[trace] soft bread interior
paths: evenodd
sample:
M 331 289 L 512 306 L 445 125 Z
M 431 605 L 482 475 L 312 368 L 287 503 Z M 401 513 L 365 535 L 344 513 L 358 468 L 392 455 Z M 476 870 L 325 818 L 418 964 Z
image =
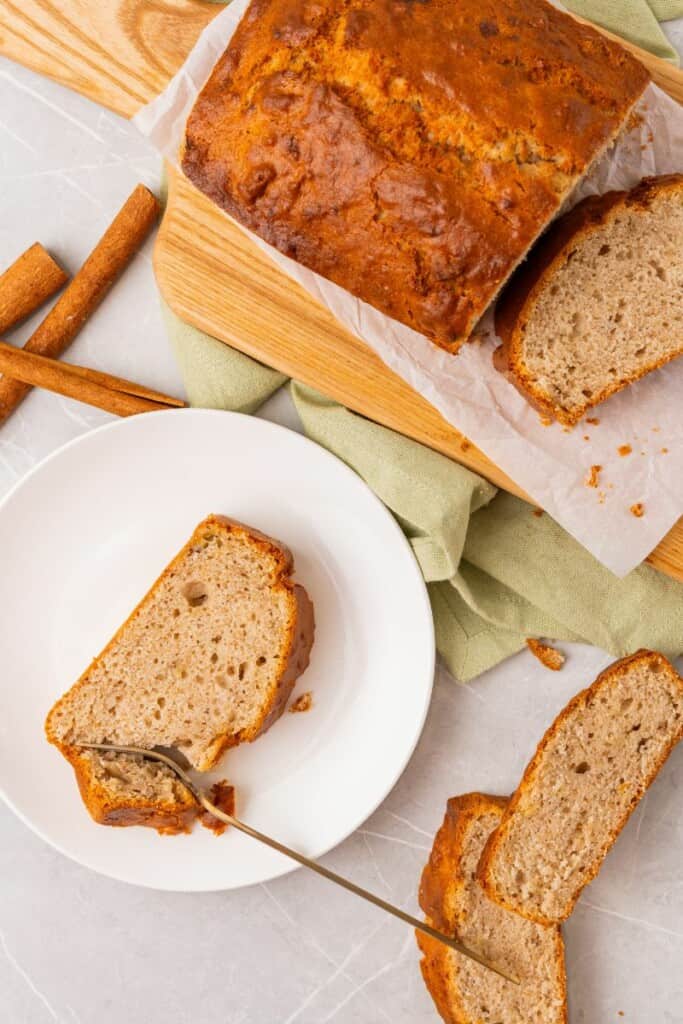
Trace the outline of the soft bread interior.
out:
M 428 987 L 437 993 L 445 982 L 447 1006 L 439 1007 L 447 1022 L 465 1021 L 480 1024 L 562 1024 L 566 1021 L 563 947 L 559 929 L 535 924 L 493 903 L 484 893 L 476 877 L 477 864 L 488 837 L 501 821 L 502 809 L 500 802 L 479 793 L 451 800 L 445 824 L 435 843 L 432 858 L 436 857 L 439 869 L 452 858 L 452 881 L 442 892 L 443 917 L 433 923 L 455 933 L 460 940 L 520 977 L 521 984 L 516 986 L 462 955 L 448 949 L 434 940 L 419 938 L 425 957 L 422 967 Z M 448 818 L 455 813 L 457 825 L 452 830 Z
M 164 746 L 178 748 L 194 767 L 204 770 L 213 766 L 224 747 L 256 735 L 273 709 L 273 700 L 293 647 L 297 625 L 297 598 L 291 585 L 283 579 L 291 568 L 288 553 L 269 542 L 261 543 L 245 528 L 224 527 L 209 520 L 195 534 L 192 542 L 170 566 L 109 646 L 51 712 L 46 727 L 52 741 L 67 747 L 82 742 L 107 742 L 144 747 Z
M 510 807 L 510 815 L 493 838 L 488 861 L 485 853 L 481 866 L 487 888 L 509 905 L 540 920 L 557 921 L 567 917 L 581 888 L 593 877 L 614 839 L 675 743 L 683 734 L 683 683 L 664 657 L 644 651 L 607 671 L 590 689 L 576 698 L 550 728 Z
M 683 190 L 665 192 L 654 199 L 650 208 L 619 206 L 600 230 L 591 233 L 569 252 L 563 265 L 554 271 L 550 284 L 538 292 L 524 332 L 520 359 L 530 382 L 573 419 L 579 418 L 587 406 L 683 352 Z

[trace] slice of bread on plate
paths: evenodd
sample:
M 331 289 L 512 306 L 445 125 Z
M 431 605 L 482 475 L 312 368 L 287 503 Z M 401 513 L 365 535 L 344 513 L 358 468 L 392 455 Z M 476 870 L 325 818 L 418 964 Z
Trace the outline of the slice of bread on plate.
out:
M 94 819 L 104 824 L 147 824 L 164 831 L 185 831 L 197 811 L 194 801 L 166 766 L 118 754 L 114 757 L 81 749 L 79 743 L 109 743 L 150 748 L 158 746 L 178 749 L 198 771 L 213 769 L 226 748 L 258 738 L 281 716 L 296 681 L 308 664 L 314 633 L 313 608 L 304 588 L 292 581 L 292 554 L 281 544 L 247 526 L 221 516 L 210 516 L 198 525 L 192 536 L 97 658 L 51 710 L 46 721 L 46 736 L 73 765 L 83 798 Z
M 488 840 L 479 863 L 478 876 L 487 895 L 502 906 L 542 925 L 556 923 L 568 918 L 583 888 L 597 873 L 604 858 L 676 743 L 683 737 L 683 679 L 661 654 L 642 650 L 607 667 L 590 687 L 576 695 L 548 729 L 502 816 L 502 820 Z
M 422 874 L 419 900 L 430 924 L 462 941 L 518 976 L 522 984 L 517 986 L 420 932 L 415 933 L 423 956 L 421 967 L 424 981 L 445 1024 L 567 1024 L 567 1003 L 563 940 L 559 927 L 538 925 L 502 908 L 486 897 L 475 875 L 481 852 L 490 834 L 500 823 L 507 800 L 476 793 L 449 799 L 443 824 L 435 837 L 429 861 Z
M 511 279 L 495 310 L 495 328 L 502 342 L 494 356 L 494 363 L 544 416 L 572 427 L 592 407 L 683 353 L 683 173 L 642 180 L 631 192 L 613 192 L 585 199 L 554 224 Z

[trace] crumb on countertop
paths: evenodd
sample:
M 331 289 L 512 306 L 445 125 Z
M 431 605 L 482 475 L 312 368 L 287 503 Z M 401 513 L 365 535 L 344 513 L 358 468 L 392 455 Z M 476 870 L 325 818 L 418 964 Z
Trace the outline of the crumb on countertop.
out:
M 599 475 L 602 469 L 602 465 L 592 465 L 590 471 L 586 479 L 585 483 L 586 487 L 597 488 L 599 479 Z
M 586 419 L 586 423 L 593 425 L 599 425 L 600 421 L 600 419 L 596 417 L 587 417 Z
M 623 445 L 619 446 L 617 450 L 619 455 L 623 457 L 630 455 L 632 452 L 632 447 L 628 443 Z
M 309 690 L 295 699 L 288 709 L 290 713 L 305 712 L 311 709 L 313 703 L 312 694 Z
M 644 515 L 644 505 L 641 503 L 636 503 L 630 507 L 630 511 L 635 517 L 640 518 Z
M 566 659 L 563 653 L 551 646 L 533 638 L 528 638 L 526 641 L 527 646 L 534 656 L 547 668 L 553 671 L 559 671 L 563 666 Z
M 662 453 L 660 454 L 665 454 L 669 452 L 669 449 L 666 447 L 662 447 L 660 451 Z
M 586 435 L 588 434 L 582 436 L 584 441 L 589 441 L 590 439 L 590 435 Z
M 653 432 L 657 432 L 657 433 L 661 431 L 661 429 L 659 426 L 655 426 L 651 428 Z

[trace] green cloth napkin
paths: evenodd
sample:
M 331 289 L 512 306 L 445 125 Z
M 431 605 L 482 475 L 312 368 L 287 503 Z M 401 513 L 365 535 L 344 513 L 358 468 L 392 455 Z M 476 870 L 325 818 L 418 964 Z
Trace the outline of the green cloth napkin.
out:
M 571 11 L 584 18 L 594 22 L 648 51 L 677 65 L 680 63 L 679 56 L 660 27 L 659 22 L 683 17 L 683 0 L 563 0 L 564 5 Z
M 586 641 L 619 656 L 645 645 L 673 657 L 683 652 L 683 586 L 642 565 L 620 582 L 545 514 L 538 518 L 530 505 L 496 488 L 464 467 L 422 445 L 366 419 L 299 383 L 289 382 L 290 392 L 307 435 L 342 459 L 363 478 L 395 516 L 410 541 L 427 583 L 434 615 L 438 650 L 457 679 L 468 681 L 523 647 L 527 636 Z M 166 324 L 193 406 L 252 412 L 285 383 L 287 378 L 181 321 L 162 303 Z

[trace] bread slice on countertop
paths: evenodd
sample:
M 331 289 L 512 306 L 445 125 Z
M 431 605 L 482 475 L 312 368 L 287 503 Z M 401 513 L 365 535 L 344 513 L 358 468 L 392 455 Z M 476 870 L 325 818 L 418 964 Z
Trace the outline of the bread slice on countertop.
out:
M 475 793 L 449 799 L 444 821 L 435 838 L 429 861 L 423 872 L 420 890 L 420 904 L 430 924 L 453 935 L 520 977 L 522 985 L 516 986 L 430 937 L 417 931 L 418 944 L 423 954 L 421 969 L 427 987 L 443 1020 L 448 1024 L 567 1024 L 567 1006 L 563 940 L 559 927 L 534 924 L 488 900 L 476 878 L 477 863 L 486 840 L 500 822 L 507 800 Z
M 495 313 L 496 330 L 502 341 L 494 356 L 495 366 L 506 374 L 525 397 L 547 417 L 571 426 L 577 423 L 586 411 L 635 381 L 683 353 L 683 173 L 642 180 L 631 192 L 613 192 L 585 199 L 553 225 L 512 278 L 499 301 Z
M 482 854 L 477 874 L 489 898 L 533 921 L 548 925 L 568 918 L 584 886 L 593 879 L 625 823 L 683 733 L 683 680 L 664 656 L 644 649 L 607 667 L 590 687 L 577 694 L 548 729 Z
M 177 748 L 200 772 L 213 768 L 226 748 L 258 738 L 283 713 L 296 681 L 308 664 L 314 633 L 313 608 L 304 588 L 292 582 L 293 557 L 284 546 L 251 528 L 221 516 L 210 516 L 199 524 L 190 538 L 106 647 L 74 685 L 52 708 L 46 722 L 46 734 L 74 767 L 83 798 L 94 819 L 104 824 L 147 824 L 164 831 L 185 831 L 197 810 L 191 797 L 166 766 L 119 755 L 113 757 L 79 749 L 79 742 L 107 742 L 151 748 L 157 746 Z

